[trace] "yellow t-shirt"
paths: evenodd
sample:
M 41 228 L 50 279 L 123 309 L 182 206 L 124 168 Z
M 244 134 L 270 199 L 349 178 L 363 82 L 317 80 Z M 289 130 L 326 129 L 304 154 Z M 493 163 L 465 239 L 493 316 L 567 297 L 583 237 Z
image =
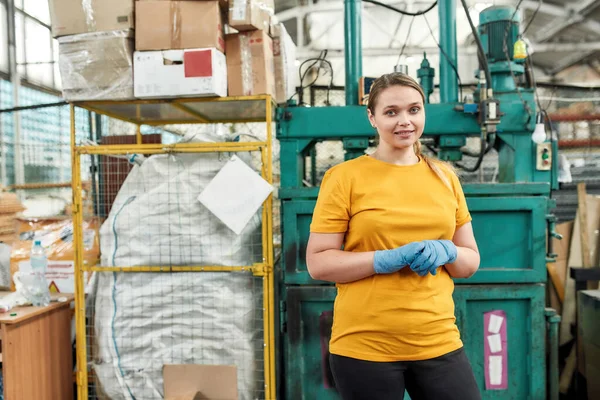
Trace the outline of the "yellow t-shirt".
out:
M 456 229 L 471 220 L 462 189 L 457 177 L 451 169 L 439 163 L 440 169 L 448 177 L 452 191 L 423 160 L 414 165 L 400 166 L 382 162 L 367 155 L 333 166 L 324 176 L 311 225 L 311 233 L 345 233 L 344 250 L 359 252 L 391 249 L 416 241 L 425 240 L 452 239 Z M 376 275 L 351 283 L 337 285 L 338 291 L 334 307 L 334 320 L 330 345 L 330 353 L 370 361 L 389 361 L 422 360 L 437 357 L 463 347 L 455 322 L 453 296 L 454 283 L 444 267 L 439 268 L 436 276 L 429 274 L 423 278 L 406 267 L 396 273 Z

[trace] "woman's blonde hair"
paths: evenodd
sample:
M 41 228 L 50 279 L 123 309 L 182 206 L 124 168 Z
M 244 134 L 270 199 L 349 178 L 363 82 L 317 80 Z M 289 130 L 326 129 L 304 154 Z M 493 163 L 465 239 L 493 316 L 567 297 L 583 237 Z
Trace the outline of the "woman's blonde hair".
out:
M 369 93 L 367 107 L 371 114 L 375 116 L 375 108 L 381 92 L 390 87 L 395 86 L 401 86 L 413 88 L 418 91 L 425 105 L 425 93 L 419 84 L 411 76 L 401 73 L 395 72 L 383 75 L 375 80 L 372 85 Z M 454 172 L 454 168 L 449 164 L 440 160 L 426 156 L 422 153 L 420 139 L 414 143 L 414 150 L 416 155 L 424 160 L 432 171 L 452 190 L 452 186 L 446 174 L 441 170 L 440 166 L 445 167 Z

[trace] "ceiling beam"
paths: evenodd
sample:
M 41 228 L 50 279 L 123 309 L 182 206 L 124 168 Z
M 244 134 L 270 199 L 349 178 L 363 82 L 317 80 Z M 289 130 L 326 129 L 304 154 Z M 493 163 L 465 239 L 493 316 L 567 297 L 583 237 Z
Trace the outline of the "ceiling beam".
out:
M 323 12 L 341 12 L 345 5 L 340 1 L 335 2 L 325 2 L 295 7 L 285 10 L 276 14 L 279 21 L 282 22 L 295 18 L 300 18 L 312 13 Z M 552 26 L 559 26 L 565 23 L 563 22 L 572 17 L 572 13 L 563 7 L 550 4 L 544 2 L 540 4 L 537 0 L 523 0 L 520 7 L 530 10 L 536 10 L 539 6 L 539 11 L 545 14 L 551 15 L 558 18 L 553 22 Z M 409 3 L 413 5 L 412 10 L 418 10 L 431 4 L 425 0 L 424 1 L 408 2 L 404 1 L 392 2 L 388 4 L 402 9 Z M 592 32 L 600 32 L 600 22 L 585 19 L 581 21 L 581 25 Z M 584 3 L 585 7 L 579 6 L 577 9 L 585 13 L 590 12 L 599 2 L 592 0 L 586 0 Z M 508 0 L 499 0 L 496 4 L 503 4 L 514 5 L 514 1 Z M 362 3 L 365 9 L 375 8 L 380 7 L 370 3 Z M 541 42 L 537 38 L 535 42 Z
M 322 2 L 295 7 L 276 13 L 277 19 L 281 22 L 297 17 L 319 12 L 321 13 L 326 12 L 336 12 L 341 11 L 345 8 L 343 2 L 335 1 L 337 2 Z M 397 1 L 395 2 L 385 3 L 391 6 L 402 9 L 406 6 L 407 2 L 403 1 Z M 363 3 L 363 9 L 375 8 L 381 7 L 370 3 Z M 427 6 L 432 4 L 425 0 L 415 2 L 416 8 L 420 5 Z
M 342 11 L 344 8 L 343 2 L 320 2 L 318 3 L 294 7 L 277 13 L 276 15 L 281 22 L 297 17 L 317 12 L 327 12 Z M 554 16 L 564 16 L 568 14 L 563 7 L 550 4 L 544 2 L 540 6 L 538 1 L 534 0 L 522 0 L 521 7 L 525 9 L 534 10 L 540 7 L 540 12 Z M 431 2 L 424 0 L 415 2 L 399 1 L 386 3 L 397 8 L 405 9 L 407 4 L 411 4 L 413 10 L 418 10 L 422 6 L 429 6 Z M 514 5 L 514 1 L 508 0 L 499 0 L 496 4 L 501 4 Z M 369 3 L 363 3 L 363 7 L 368 8 L 379 8 L 379 6 Z M 460 6 L 458 8 L 463 9 Z
M 534 42 L 544 42 L 549 40 L 565 29 L 577 23 L 584 22 L 587 28 L 592 29 L 597 29 L 593 32 L 600 32 L 600 24 L 594 21 L 587 21 L 585 16 L 598 6 L 599 2 L 596 0 L 585 0 L 573 8 L 565 7 L 564 11 L 564 15 L 555 17 L 551 22 L 535 33 L 532 38 Z M 598 24 L 599 26 L 591 26 Z M 592 22 L 589 25 L 588 22 Z
M 562 58 L 561 61 L 548 71 L 548 75 L 554 75 L 575 64 L 583 60 L 587 57 L 596 52 L 594 51 L 588 51 L 586 52 L 578 52 L 566 57 Z
M 398 23 L 397 24 L 394 30 L 394 32 L 388 46 L 390 48 L 394 47 L 393 46 L 394 42 L 397 42 L 396 37 L 401 26 L 404 16 L 402 13 L 399 17 Z
M 596 51 L 600 51 L 600 41 L 595 42 L 569 43 L 535 43 L 531 45 L 532 50 L 531 54 L 575 52 L 580 53 L 591 53 Z M 378 48 L 363 48 L 363 56 L 377 57 L 378 56 L 397 56 L 402 48 L 397 46 L 396 47 L 386 48 L 382 47 Z M 414 55 L 424 53 L 439 54 L 439 48 L 432 46 L 428 47 L 412 46 L 406 46 L 404 53 L 407 55 Z M 323 49 L 310 47 L 298 47 L 296 53 L 298 59 L 304 59 L 318 56 Z M 463 46 L 458 49 L 459 55 L 467 55 L 476 54 L 476 46 Z M 328 48 L 328 57 L 343 57 L 344 52 L 342 48 Z

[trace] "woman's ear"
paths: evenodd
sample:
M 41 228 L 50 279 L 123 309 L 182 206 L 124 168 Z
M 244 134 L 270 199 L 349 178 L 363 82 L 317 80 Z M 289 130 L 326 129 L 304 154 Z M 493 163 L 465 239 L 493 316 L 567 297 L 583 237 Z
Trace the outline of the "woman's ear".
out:
M 368 115 L 369 120 L 372 126 L 372 127 L 376 129 L 377 127 L 376 128 L 375 118 L 370 109 L 367 109 Z

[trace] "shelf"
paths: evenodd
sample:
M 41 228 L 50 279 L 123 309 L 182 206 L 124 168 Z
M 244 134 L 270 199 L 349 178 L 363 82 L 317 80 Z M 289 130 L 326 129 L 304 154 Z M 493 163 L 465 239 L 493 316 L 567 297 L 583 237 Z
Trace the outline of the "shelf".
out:
M 72 102 L 73 105 L 107 116 L 139 125 L 151 125 L 155 126 L 177 124 L 220 123 L 266 122 L 267 112 L 267 104 L 271 103 L 271 114 L 276 107 L 270 95 L 258 95 L 256 96 L 226 97 L 220 98 L 186 98 L 152 99 L 145 100 L 139 99 L 119 101 L 90 101 Z
M 558 145 L 559 149 L 562 148 L 579 148 L 600 147 L 600 139 L 572 139 L 568 140 L 559 140 Z
M 549 115 L 551 122 L 568 122 L 589 121 L 596 121 L 600 120 L 600 114 L 566 114 L 557 113 Z

